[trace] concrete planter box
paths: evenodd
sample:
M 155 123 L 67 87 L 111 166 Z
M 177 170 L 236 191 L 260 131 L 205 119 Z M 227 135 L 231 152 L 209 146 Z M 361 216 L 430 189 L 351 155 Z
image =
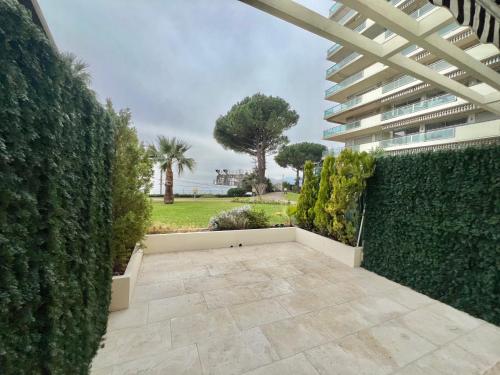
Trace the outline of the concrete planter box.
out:
M 195 232 L 187 233 L 157 234 L 146 236 L 144 243 L 144 250 L 145 254 L 152 254 L 156 253 L 201 250 L 220 248 L 256 245 L 269 243 L 288 242 L 296 241 L 306 246 L 321 252 L 351 267 L 356 267 L 360 266 L 362 258 L 362 248 L 349 246 L 339 242 L 302 229 L 294 227 L 286 227 L 284 228 L 273 228 L 244 230 Z
M 318 251 L 339 261 L 351 267 L 358 267 L 361 265 L 363 254 L 362 247 L 353 247 L 334 240 L 300 228 L 296 228 L 296 242 L 300 243 L 310 248 Z
M 142 261 L 144 251 L 137 246 L 136 247 L 130 258 L 125 271 L 123 275 L 113 276 L 112 281 L 112 291 L 111 300 L 109 308 L 110 311 L 116 311 L 126 309 L 129 307 L 134 291 L 135 285 Z

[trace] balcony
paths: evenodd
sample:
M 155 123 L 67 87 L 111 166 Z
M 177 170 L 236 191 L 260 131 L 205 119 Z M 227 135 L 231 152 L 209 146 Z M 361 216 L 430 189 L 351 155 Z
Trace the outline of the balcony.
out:
M 357 121 L 351 122 L 347 124 L 339 125 L 323 131 L 323 139 L 328 139 L 337 134 L 344 133 L 350 130 L 357 128 L 361 126 L 361 122 L 359 120 Z
M 418 9 L 414 12 L 410 14 L 410 18 L 411 17 L 415 19 L 419 19 L 420 18 L 436 7 L 430 3 L 428 3 L 422 7 Z M 395 33 L 390 30 L 386 30 L 385 33 L 385 37 L 386 39 L 393 35 Z
M 331 6 L 331 7 L 329 11 L 329 17 L 332 17 L 343 5 L 342 3 L 336 2 Z
M 325 91 L 325 98 L 327 98 L 334 93 L 344 88 L 349 86 L 355 82 L 363 78 L 364 74 L 364 71 L 361 71 L 356 74 L 346 79 L 331 87 Z
M 331 75 L 339 70 L 343 67 L 351 62 L 360 56 L 362 55 L 360 53 L 354 52 L 339 62 L 340 63 L 335 64 L 328 69 L 327 68 L 326 74 L 326 78 L 330 77 Z
M 412 134 L 407 136 L 400 137 L 384 140 L 379 142 L 379 147 L 386 148 L 405 145 L 418 143 L 437 140 L 448 139 L 455 137 L 455 128 L 446 128 L 427 132 L 423 133 Z
M 338 20 L 338 23 L 341 25 L 345 25 L 351 18 L 357 14 L 357 11 L 350 9 L 345 15 Z
M 346 102 L 339 104 L 328 109 L 324 111 L 324 117 L 325 119 L 329 117 L 334 114 L 350 108 L 360 103 L 361 101 L 361 97 L 356 97 Z
M 457 100 L 457 98 L 455 95 L 448 94 L 436 97 L 416 103 L 396 108 L 393 109 L 393 110 L 382 113 L 381 118 L 382 121 L 388 120 L 397 117 L 402 116 L 431 108 L 437 106 L 453 102 Z

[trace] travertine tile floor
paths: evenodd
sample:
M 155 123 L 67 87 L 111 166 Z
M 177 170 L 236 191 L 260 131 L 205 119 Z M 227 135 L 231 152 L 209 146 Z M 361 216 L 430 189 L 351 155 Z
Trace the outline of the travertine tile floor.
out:
M 133 304 L 130 309 L 110 314 L 105 344 L 94 360 L 92 374 L 122 375 L 127 374 L 184 375 L 213 374 L 281 375 L 386 374 L 412 375 L 457 374 L 500 374 L 500 329 L 361 268 L 351 269 L 324 255 L 295 243 L 283 243 L 271 245 L 152 255 L 145 256 L 135 292 Z

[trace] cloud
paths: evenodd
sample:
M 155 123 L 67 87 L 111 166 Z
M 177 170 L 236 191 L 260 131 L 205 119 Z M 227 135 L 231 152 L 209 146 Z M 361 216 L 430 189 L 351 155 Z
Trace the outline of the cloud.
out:
M 40 4 L 60 50 L 72 52 L 89 64 L 93 87 L 101 101 L 110 96 L 116 108 L 130 107 L 140 138 L 147 143 L 153 142 L 157 135 L 176 136 L 192 144 L 191 154 L 198 162 L 197 171 L 185 179 L 212 183 L 215 168 L 250 169 L 254 166 L 251 157 L 222 149 L 212 137 L 213 127 L 218 116 L 226 113 L 234 103 L 257 92 L 284 97 L 300 115 L 299 124 L 287 133 L 292 142 L 309 141 L 321 142 L 321 132 L 329 125 L 322 120 L 323 110 L 329 105 L 322 100 L 325 87 L 324 72 L 328 65 L 325 54 L 330 42 L 235 0 L 150 0 L 146 1 L 116 0 L 39 0 Z M 303 4 L 325 15 L 332 2 L 328 0 L 301 0 Z M 270 157 L 267 176 L 277 178 L 294 173 L 278 167 Z

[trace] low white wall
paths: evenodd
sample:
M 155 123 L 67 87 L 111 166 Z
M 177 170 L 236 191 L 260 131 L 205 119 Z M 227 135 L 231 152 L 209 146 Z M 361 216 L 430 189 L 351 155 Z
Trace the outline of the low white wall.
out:
M 296 228 L 296 241 L 312 249 L 316 250 L 341 262 L 351 267 L 358 267 L 361 265 L 362 257 L 362 247 L 353 247 L 317 234 L 304 230 L 300 228 Z
M 274 228 L 243 230 L 219 231 L 194 232 L 188 233 L 155 234 L 146 236 L 143 247 L 146 254 L 169 252 L 212 249 L 216 248 L 237 247 L 241 244 L 243 246 L 255 245 L 268 243 L 287 242 L 295 241 L 295 227 L 286 227 L 284 228 Z
M 125 271 L 123 275 L 117 276 L 113 276 L 112 283 L 112 291 L 111 300 L 109 308 L 110 311 L 116 311 L 128 308 L 132 299 L 138 274 L 142 263 L 143 251 L 139 248 L 137 246 L 130 258 Z

